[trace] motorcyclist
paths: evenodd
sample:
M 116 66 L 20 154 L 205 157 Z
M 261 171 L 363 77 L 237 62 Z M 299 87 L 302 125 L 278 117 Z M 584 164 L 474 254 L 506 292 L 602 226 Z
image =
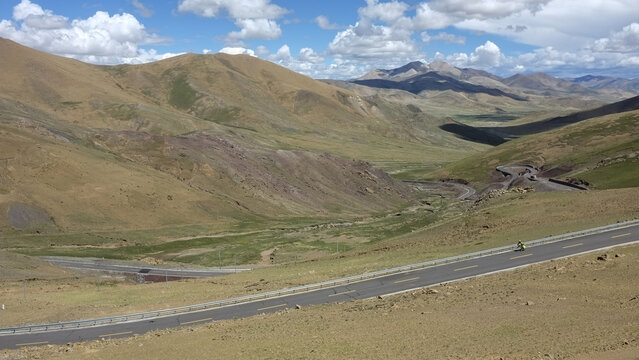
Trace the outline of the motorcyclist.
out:
M 517 249 L 521 251 L 525 251 L 526 246 L 525 245 L 520 239 L 517 244 Z

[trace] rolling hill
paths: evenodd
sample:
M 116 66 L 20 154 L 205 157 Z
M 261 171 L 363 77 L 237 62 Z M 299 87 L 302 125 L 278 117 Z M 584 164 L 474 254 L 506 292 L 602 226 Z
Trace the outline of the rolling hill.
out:
M 579 178 L 589 183 L 592 188 L 599 189 L 635 187 L 639 186 L 639 112 L 637 105 L 639 97 L 592 111 L 577 114 L 572 118 L 576 121 L 582 116 L 591 115 L 586 118 L 562 127 L 547 127 L 546 131 L 522 137 L 502 144 L 482 154 L 474 155 L 448 166 L 444 169 L 430 175 L 437 177 L 451 177 L 464 179 L 482 187 L 490 183 L 496 166 L 507 164 L 529 164 L 540 168 L 542 176 Z M 561 123 L 562 119 L 550 119 L 550 123 L 556 122 Z
M 154 63 L 141 65 L 97 66 L 39 52 L 0 38 L 0 134 L 0 209 L 0 230 L 4 234 L 81 232 L 165 228 L 202 225 L 223 228 L 244 222 L 297 217 L 347 217 L 391 209 L 413 200 L 410 189 L 364 161 L 351 159 L 395 161 L 424 161 L 424 153 L 457 159 L 481 147 L 455 138 L 436 128 L 440 122 L 404 106 L 382 100 L 372 102 L 353 93 L 295 73 L 271 63 L 246 56 L 188 54 Z

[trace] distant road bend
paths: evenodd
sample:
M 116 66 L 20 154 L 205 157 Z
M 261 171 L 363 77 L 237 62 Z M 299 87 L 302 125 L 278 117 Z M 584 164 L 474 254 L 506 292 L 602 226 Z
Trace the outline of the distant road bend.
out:
M 133 264 L 118 263 L 112 261 L 95 259 L 45 256 L 40 258 L 55 265 L 72 269 L 98 271 L 102 272 L 123 273 L 152 275 L 182 278 L 210 277 L 217 276 L 226 275 L 230 273 L 251 270 L 246 268 L 204 268 L 200 269 L 196 268 L 178 268 L 165 266 Z
M 86 327 L 57 329 L 53 324 L 55 330 L 26 332 L 25 327 L 0 329 L 0 349 L 51 344 L 60 344 L 110 338 L 123 337 L 144 333 L 149 331 L 204 323 L 217 320 L 238 318 L 303 306 L 370 298 L 409 291 L 448 282 L 509 270 L 555 259 L 626 245 L 639 243 L 639 219 L 627 222 L 588 230 L 560 237 L 554 237 L 532 241 L 525 252 L 513 252 L 514 246 L 503 247 L 462 257 L 451 258 L 433 265 L 425 265 L 411 270 L 392 272 L 351 282 L 341 282 L 337 285 L 274 296 L 233 303 L 228 301 L 226 305 L 201 310 L 175 313 L 170 315 L 151 317 L 110 324 Z

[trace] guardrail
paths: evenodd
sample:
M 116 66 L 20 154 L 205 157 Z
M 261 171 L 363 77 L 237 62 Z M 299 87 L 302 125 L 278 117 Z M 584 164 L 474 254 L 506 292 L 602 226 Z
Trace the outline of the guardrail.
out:
M 517 245 L 509 245 L 496 248 L 445 258 L 392 268 L 339 279 L 257 294 L 187 306 L 141 313 L 85 320 L 66 322 L 5 328 L 0 328 L 0 335 L 50 331 L 88 327 L 149 319 L 181 313 L 204 310 L 264 299 L 304 292 L 356 282 L 378 277 L 430 267 L 472 258 L 477 258 L 507 251 L 513 250 Z M 639 224 L 639 219 L 628 221 L 570 233 L 553 236 L 527 242 L 528 247 L 542 244 L 590 234 L 608 231 Z

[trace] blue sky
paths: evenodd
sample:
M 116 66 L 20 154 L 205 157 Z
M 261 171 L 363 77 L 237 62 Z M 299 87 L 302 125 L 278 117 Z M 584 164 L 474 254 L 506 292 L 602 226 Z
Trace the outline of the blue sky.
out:
M 268 60 L 315 78 L 354 78 L 376 68 L 393 68 L 415 60 L 427 62 L 442 60 L 456 66 L 483 69 L 503 76 L 540 71 L 563 77 L 597 74 L 634 78 L 639 77 L 639 7 L 634 0 L 429 0 L 386 1 L 382 0 L 325 0 L 319 1 L 261 0 L 3 0 L 0 4 L 0 36 L 40 50 L 97 64 L 144 63 L 184 53 L 244 53 Z

